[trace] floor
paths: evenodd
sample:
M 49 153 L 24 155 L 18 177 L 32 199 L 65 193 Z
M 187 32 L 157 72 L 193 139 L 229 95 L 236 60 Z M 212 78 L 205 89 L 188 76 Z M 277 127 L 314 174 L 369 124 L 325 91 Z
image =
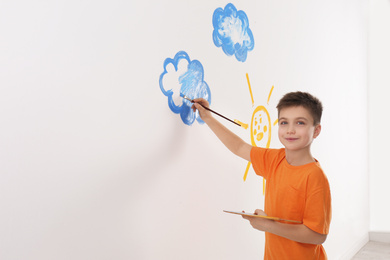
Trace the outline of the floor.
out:
M 390 260 L 390 243 L 386 243 L 370 241 L 350 260 Z

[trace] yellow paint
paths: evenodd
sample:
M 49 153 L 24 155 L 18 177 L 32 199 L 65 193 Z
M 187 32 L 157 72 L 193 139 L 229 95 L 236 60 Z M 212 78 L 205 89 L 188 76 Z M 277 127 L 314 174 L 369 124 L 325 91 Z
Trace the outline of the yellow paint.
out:
M 267 137 L 265 148 L 269 148 L 271 139 L 271 120 L 269 114 L 267 110 L 264 106 L 258 106 L 254 111 L 252 115 L 251 126 L 251 144 L 254 146 L 258 146 L 256 142 L 260 142 L 264 137 Z M 244 176 L 244 180 L 245 182 L 249 169 L 251 163 L 249 162 L 246 169 Z M 265 179 L 263 177 L 263 195 L 265 195 L 265 191 L 266 183 Z M 262 122 L 266 123 L 263 126 L 263 132 L 260 132 L 260 126 L 264 123 Z M 262 120 L 264 115 L 266 115 L 267 119 L 268 120 Z M 257 132 L 256 128 L 258 128 L 259 132 Z M 256 119 L 258 118 L 259 120 Z
M 267 104 L 269 104 L 269 101 L 274 88 L 274 86 L 272 86 L 272 87 L 269 94 L 267 101 Z
M 262 132 L 260 132 L 257 134 L 257 138 L 256 136 L 257 141 L 261 141 L 264 136 L 264 133 Z
M 263 106 L 258 106 L 254 111 L 252 115 L 251 126 L 250 130 L 251 142 L 252 146 L 260 146 L 259 142 L 261 141 L 266 142 L 265 145 L 261 144 L 261 147 L 269 148 L 270 144 L 272 131 L 271 130 L 271 125 L 272 127 L 270 116 L 268 110 Z M 254 105 L 254 100 L 248 73 L 246 73 L 247 80 L 252 102 L 252 108 Z M 243 179 L 246 180 L 247 176 L 251 163 L 252 162 L 248 162 L 244 175 Z M 272 94 L 274 86 L 272 86 L 268 96 L 267 103 L 268 105 Z M 266 185 L 266 181 L 263 177 L 263 196 L 265 193 Z M 277 120 L 273 123 L 274 127 L 279 121 Z
M 270 143 L 271 139 L 271 129 L 270 116 L 267 110 L 264 106 L 258 106 L 254 111 L 252 115 L 251 126 L 251 144 L 254 146 L 260 146 L 256 144 L 258 140 L 259 141 L 263 139 L 263 135 L 260 139 L 260 134 L 265 135 L 267 138 L 265 148 L 269 148 Z M 258 122 L 262 123 L 264 122 L 267 127 L 266 129 L 268 130 L 267 133 L 260 132 L 260 133 L 257 132 L 254 134 L 256 126 Z M 264 121 L 262 120 L 263 116 L 266 117 Z
M 247 175 L 250 168 L 251 162 L 248 162 L 244 175 L 243 180 L 246 181 Z
M 278 120 L 277 118 L 273 124 L 274 126 L 278 124 Z
M 246 73 L 247 83 L 248 81 L 249 91 L 251 96 L 252 104 L 252 108 L 254 105 L 254 100 L 251 87 L 248 73 Z
M 236 119 L 233 121 L 241 125 L 241 127 L 245 128 L 243 129 L 248 129 L 248 124 L 246 124 Z

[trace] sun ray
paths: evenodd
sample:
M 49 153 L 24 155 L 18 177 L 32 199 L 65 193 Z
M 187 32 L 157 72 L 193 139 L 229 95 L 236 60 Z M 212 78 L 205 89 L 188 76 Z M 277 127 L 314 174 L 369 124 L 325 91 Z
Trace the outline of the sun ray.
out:
M 278 120 L 277 118 L 273 124 L 274 126 L 278 124 Z
M 243 178 L 244 181 L 246 181 L 247 175 L 250 168 L 251 162 L 248 162 L 245 172 Z
M 274 86 L 272 86 L 272 87 L 269 94 L 267 101 L 267 104 L 269 104 L 269 101 L 271 97 L 272 91 L 273 93 Z
M 252 108 L 254 105 L 254 100 L 251 87 L 248 73 L 246 73 L 247 83 L 248 81 L 249 91 L 251 96 L 252 104 Z

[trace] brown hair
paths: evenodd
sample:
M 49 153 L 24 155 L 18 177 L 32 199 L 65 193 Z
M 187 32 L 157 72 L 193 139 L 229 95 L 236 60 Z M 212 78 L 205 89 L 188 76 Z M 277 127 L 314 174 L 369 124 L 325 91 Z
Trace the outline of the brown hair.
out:
M 284 95 L 280 100 L 276 108 L 277 108 L 278 112 L 278 118 L 280 114 L 280 112 L 283 108 L 301 106 L 307 109 L 313 118 L 314 122 L 314 126 L 320 123 L 322 114 L 323 107 L 321 101 L 317 98 L 310 94 L 306 92 L 302 92 L 299 91 L 295 92 L 291 92 Z

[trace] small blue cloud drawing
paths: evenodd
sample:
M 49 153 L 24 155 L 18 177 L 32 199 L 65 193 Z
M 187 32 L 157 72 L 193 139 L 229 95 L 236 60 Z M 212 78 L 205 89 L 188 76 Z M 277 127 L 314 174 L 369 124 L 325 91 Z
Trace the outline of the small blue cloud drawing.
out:
M 165 59 L 164 64 L 164 71 L 160 76 L 159 83 L 161 91 L 168 99 L 168 105 L 172 112 L 179 114 L 183 122 L 187 125 L 192 125 L 196 119 L 201 124 L 205 123 L 200 117 L 198 111 L 194 112 L 191 108 L 193 104 L 189 101 L 182 98 L 178 98 L 181 94 L 186 96 L 191 99 L 200 98 L 204 98 L 211 104 L 211 94 L 209 86 L 204 80 L 204 72 L 202 64 L 197 60 L 191 60 L 188 54 L 183 51 L 179 51 L 173 59 L 169 58 Z M 169 86 L 168 80 L 164 81 L 169 73 L 173 74 L 179 72 L 181 73 L 175 75 L 180 86 L 180 90 L 175 91 L 181 93 L 175 93 L 172 86 Z M 168 71 L 167 67 L 173 65 L 175 72 Z M 164 84 L 168 84 L 168 86 L 164 86 Z
M 253 50 L 254 46 L 254 38 L 251 30 L 249 27 L 249 21 L 245 12 L 241 10 L 237 11 L 237 10 L 233 4 L 229 3 L 225 7 L 224 9 L 218 7 L 214 12 L 212 21 L 214 29 L 213 34 L 213 38 L 214 44 L 218 47 L 222 47 L 223 51 L 229 56 L 235 55 L 236 59 L 241 62 L 245 62 L 247 58 L 247 52 Z

